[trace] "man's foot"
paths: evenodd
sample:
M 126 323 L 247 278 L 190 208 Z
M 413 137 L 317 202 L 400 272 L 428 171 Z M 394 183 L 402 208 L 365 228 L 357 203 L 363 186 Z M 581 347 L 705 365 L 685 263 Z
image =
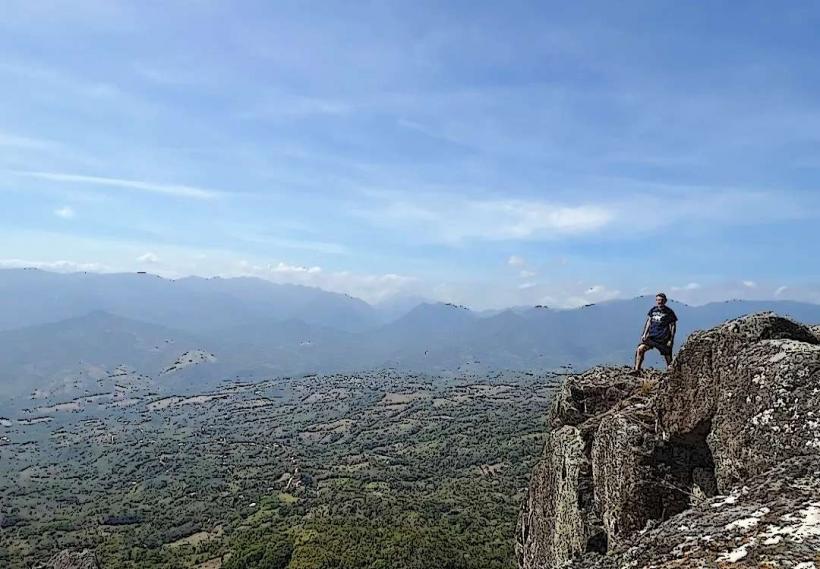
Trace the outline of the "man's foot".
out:
M 640 377 L 642 374 L 642 370 L 638 369 L 633 369 L 627 374 L 629 375 L 637 377 Z

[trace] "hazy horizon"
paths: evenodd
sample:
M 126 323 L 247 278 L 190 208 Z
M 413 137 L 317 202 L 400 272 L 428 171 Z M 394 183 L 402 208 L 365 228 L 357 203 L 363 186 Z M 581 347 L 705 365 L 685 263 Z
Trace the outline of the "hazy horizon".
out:
M 589 305 L 646 298 L 649 303 L 653 303 L 653 297 L 656 292 L 666 292 L 665 288 L 654 291 L 647 289 L 630 296 L 616 296 L 597 302 L 588 302 L 572 305 L 549 305 L 542 303 L 487 306 L 476 306 L 454 302 L 445 298 L 435 298 L 398 292 L 377 301 L 373 301 L 342 291 L 336 291 L 312 284 L 279 282 L 254 275 L 227 276 L 223 275 L 199 275 L 167 276 L 149 271 L 123 271 L 63 270 L 31 266 L 8 267 L 0 265 L 0 272 L 11 270 L 35 270 L 49 273 L 69 275 L 91 274 L 104 275 L 143 275 L 149 277 L 155 277 L 170 281 L 175 281 L 190 278 L 231 280 L 247 278 L 267 282 L 274 285 L 283 284 L 298 286 L 346 295 L 375 307 L 406 302 L 408 307 L 424 303 L 435 303 L 452 304 L 464 307 L 474 311 L 500 311 L 517 308 L 543 306 L 558 310 L 570 310 Z M 749 292 L 746 297 L 730 297 L 709 299 L 701 302 L 684 300 L 687 292 L 691 292 L 697 288 L 670 289 L 674 292 L 668 295 L 670 303 L 680 303 L 695 307 L 714 303 L 738 301 L 789 301 L 820 305 L 818 301 L 778 297 L 775 293 L 771 297 L 753 296 L 755 292 L 761 293 L 763 290 L 747 290 L 758 288 L 739 284 Z

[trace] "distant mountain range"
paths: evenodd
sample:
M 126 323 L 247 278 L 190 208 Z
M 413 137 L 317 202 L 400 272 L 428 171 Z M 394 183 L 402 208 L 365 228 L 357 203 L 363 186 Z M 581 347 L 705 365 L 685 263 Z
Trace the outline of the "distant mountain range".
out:
M 362 300 L 345 295 L 305 286 L 273 283 L 257 278 L 210 278 L 190 277 L 173 280 L 142 273 L 101 274 L 97 273 L 55 273 L 34 269 L 0 269 L 0 330 L 16 328 L 82 316 L 94 311 L 103 311 L 125 317 L 184 330 L 202 332 L 243 324 L 250 320 L 269 319 L 283 321 L 295 318 L 311 324 L 352 331 L 367 329 L 382 322 L 380 312 Z
M 630 362 L 646 313 L 655 300 L 651 297 L 617 300 L 570 310 L 528 307 L 478 313 L 463 307 L 440 303 L 374 306 L 349 296 L 296 285 L 280 285 L 254 278 L 220 279 L 190 278 L 171 280 L 144 274 L 60 274 L 34 270 L 0 270 L 0 395 L 26 399 L 31 393 L 56 398 L 112 388 L 126 389 L 135 382 L 157 389 L 201 388 L 223 380 L 334 371 L 350 371 L 386 367 L 438 373 L 479 373 L 495 369 L 543 370 Z M 680 318 L 678 346 L 692 330 L 708 328 L 742 314 L 770 310 L 809 323 L 820 323 L 820 305 L 787 301 L 726 301 L 697 307 L 669 302 Z

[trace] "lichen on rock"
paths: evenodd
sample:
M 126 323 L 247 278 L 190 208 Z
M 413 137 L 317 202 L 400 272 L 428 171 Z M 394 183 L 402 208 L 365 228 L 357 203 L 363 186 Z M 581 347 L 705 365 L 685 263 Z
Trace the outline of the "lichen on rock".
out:
M 807 327 L 769 313 L 739 318 L 706 332 L 695 334 L 681 350 L 667 379 L 662 383 L 657 402 L 659 423 L 665 437 L 690 433 L 700 424 L 710 424 L 707 441 L 715 461 L 715 474 L 719 490 L 724 491 L 740 481 L 765 471 L 783 460 L 820 449 L 820 428 L 812 419 L 815 413 L 820 413 L 820 343 Z

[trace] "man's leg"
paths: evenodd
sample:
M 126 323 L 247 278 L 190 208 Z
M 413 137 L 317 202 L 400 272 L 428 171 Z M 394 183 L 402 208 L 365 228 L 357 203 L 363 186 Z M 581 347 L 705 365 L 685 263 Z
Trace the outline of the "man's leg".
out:
M 671 353 L 667 354 L 664 354 L 664 357 L 666 361 L 667 367 L 667 369 L 671 366 L 673 358 L 672 357 Z
M 642 343 L 637 347 L 635 359 L 635 371 L 641 371 L 645 355 L 645 354 L 650 348 L 650 347 Z

